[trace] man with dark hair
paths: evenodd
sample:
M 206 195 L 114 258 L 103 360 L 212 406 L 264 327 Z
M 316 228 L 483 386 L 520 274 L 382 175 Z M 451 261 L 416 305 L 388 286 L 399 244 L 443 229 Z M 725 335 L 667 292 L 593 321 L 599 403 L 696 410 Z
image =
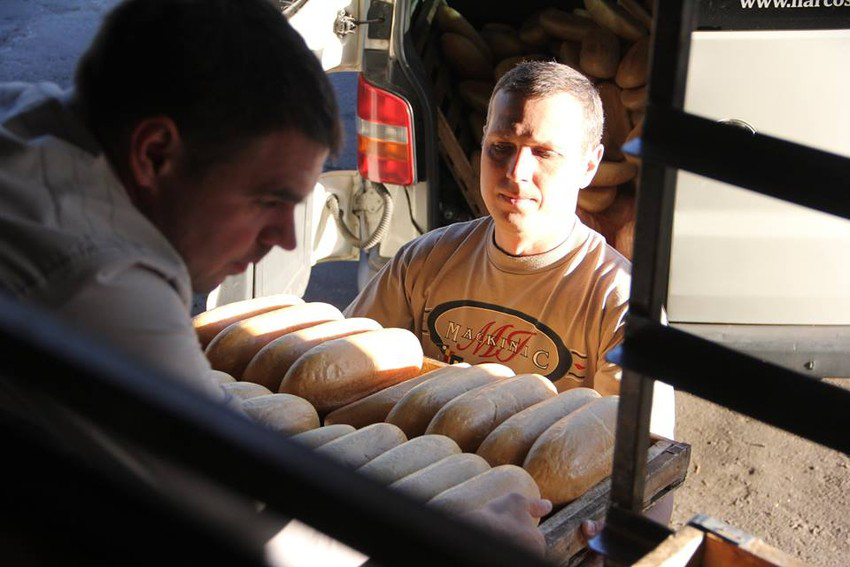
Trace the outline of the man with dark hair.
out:
M 278 10 L 267 0 L 128 0 L 113 9 L 78 66 L 74 90 L 64 93 L 51 84 L 0 86 L 0 201 L 0 287 L 15 297 L 41 305 L 169 374 L 203 390 L 217 390 L 207 378 L 209 364 L 200 349 L 189 317 L 192 290 L 204 293 L 265 255 L 274 246 L 294 248 L 293 207 L 312 191 L 327 156 L 339 148 L 341 137 L 334 92 L 318 60 Z
M 313 190 L 327 155 L 337 151 L 342 140 L 335 96 L 318 60 L 270 0 L 127 0 L 112 10 L 77 68 L 75 89 L 65 92 L 54 85 L 0 84 L 0 291 L 46 309 L 157 370 L 217 399 L 224 396 L 211 374 L 190 319 L 191 291 L 205 292 L 264 257 L 274 245 L 291 250 L 295 244 L 293 208 Z M 509 497 L 474 515 L 482 523 L 541 549 L 544 541 L 532 518 L 547 513 L 547 504 Z M 273 558 L 290 553 L 293 538 L 312 564 L 331 564 L 312 554 L 339 551 L 340 545 L 293 522 L 272 539 L 268 549 Z M 106 453 L 135 472 L 138 458 L 155 472 L 160 463 L 103 436 L 81 416 L 69 416 L 75 432 L 56 435 L 86 435 L 93 458 Z M 68 424 L 68 414 L 0 389 L 0 403 L 49 421 L 59 413 Z M 341 564 L 359 564 L 364 558 L 343 548 Z

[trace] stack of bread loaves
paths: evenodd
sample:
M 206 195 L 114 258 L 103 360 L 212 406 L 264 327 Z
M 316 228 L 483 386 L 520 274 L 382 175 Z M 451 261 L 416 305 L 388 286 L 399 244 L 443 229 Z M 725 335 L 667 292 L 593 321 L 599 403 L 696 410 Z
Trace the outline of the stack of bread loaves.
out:
M 634 224 L 634 196 L 640 165 L 638 160 L 623 153 L 620 146 L 640 133 L 646 101 L 652 0 L 584 0 L 584 7 L 570 11 L 553 7 L 533 13 L 516 26 L 500 22 L 485 22 L 477 29 L 458 11 L 444 3 L 437 10 L 436 21 L 441 33 L 440 46 L 445 61 L 456 80 L 457 94 L 468 109 L 468 123 L 475 140 L 480 144 L 489 98 L 496 81 L 519 62 L 527 60 L 556 60 L 579 70 L 594 82 L 602 99 L 605 115 L 603 142 L 605 149 L 602 163 L 590 186 L 580 192 L 577 213 L 584 223 L 604 236 L 609 243 L 631 260 Z M 481 147 L 470 148 L 468 157 L 476 175 L 480 174 Z
M 194 324 L 219 382 L 249 417 L 384 484 L 444 510 L 459 513 L 475 509 L 491 499 L 510 492 L 550 499 L 557 505 L 572 501 L 610 474 L 617 396 L 601 398 L 594 390 L 579 388 L 559 394 L 549 379 L 537 374 L 516 374 L 500 363 L 447 365 L 424 358 L 417 337 L 405 329 L 383 328 L 372 319 L 346 318 L 335 308 L 325 303 L 306 303 L 292 296 L 274 296 L 230 304 L 197 316 Z

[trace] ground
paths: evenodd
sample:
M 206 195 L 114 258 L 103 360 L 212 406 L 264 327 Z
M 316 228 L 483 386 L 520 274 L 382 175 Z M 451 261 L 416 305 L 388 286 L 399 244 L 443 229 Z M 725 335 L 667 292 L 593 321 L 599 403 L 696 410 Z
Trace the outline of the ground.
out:
M 829 567 L 846 567 L 850 562 L 850 457 L 684 393 L 677 393 L 677 438 L 692 446 L 691 461 L 686 482 L 676 493 L 672 528 L 677 529 L 697 514 L 708 514 L 752 535 L 760 537 L 771 545 L 808 564 Z M 850 389 L 850 380 L 828 380 L 834 384 Z

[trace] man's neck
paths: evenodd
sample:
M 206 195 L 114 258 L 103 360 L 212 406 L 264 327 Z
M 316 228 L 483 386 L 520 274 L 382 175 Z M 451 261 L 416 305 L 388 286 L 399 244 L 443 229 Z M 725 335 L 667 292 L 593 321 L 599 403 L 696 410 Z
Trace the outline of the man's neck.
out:
M 494 240 L 497 247 L 507 254 L 514 256 L 527 256 L 545 253 L 554 249 L 567 240 L 575 225 L 576 218 L 574 216 L 569 219 L 565 219 L 562 225 L 553 229 L 531 233 L 507 232 L 499 229 L 498 224 L 494 228 Z

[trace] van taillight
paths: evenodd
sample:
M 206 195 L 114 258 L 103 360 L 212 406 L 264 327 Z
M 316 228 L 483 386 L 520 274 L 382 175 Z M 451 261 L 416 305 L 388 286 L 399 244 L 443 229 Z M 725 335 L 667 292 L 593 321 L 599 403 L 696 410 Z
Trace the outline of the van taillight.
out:
M 379 88 L 369 83 L 360 75 L 358 83 L 357 114 L 358 140 L 358 169 L 362 177 L 371 181 L 403 185 L 413 184 L 413 158 L 411 114 L 407 102 L 402 98 Z

